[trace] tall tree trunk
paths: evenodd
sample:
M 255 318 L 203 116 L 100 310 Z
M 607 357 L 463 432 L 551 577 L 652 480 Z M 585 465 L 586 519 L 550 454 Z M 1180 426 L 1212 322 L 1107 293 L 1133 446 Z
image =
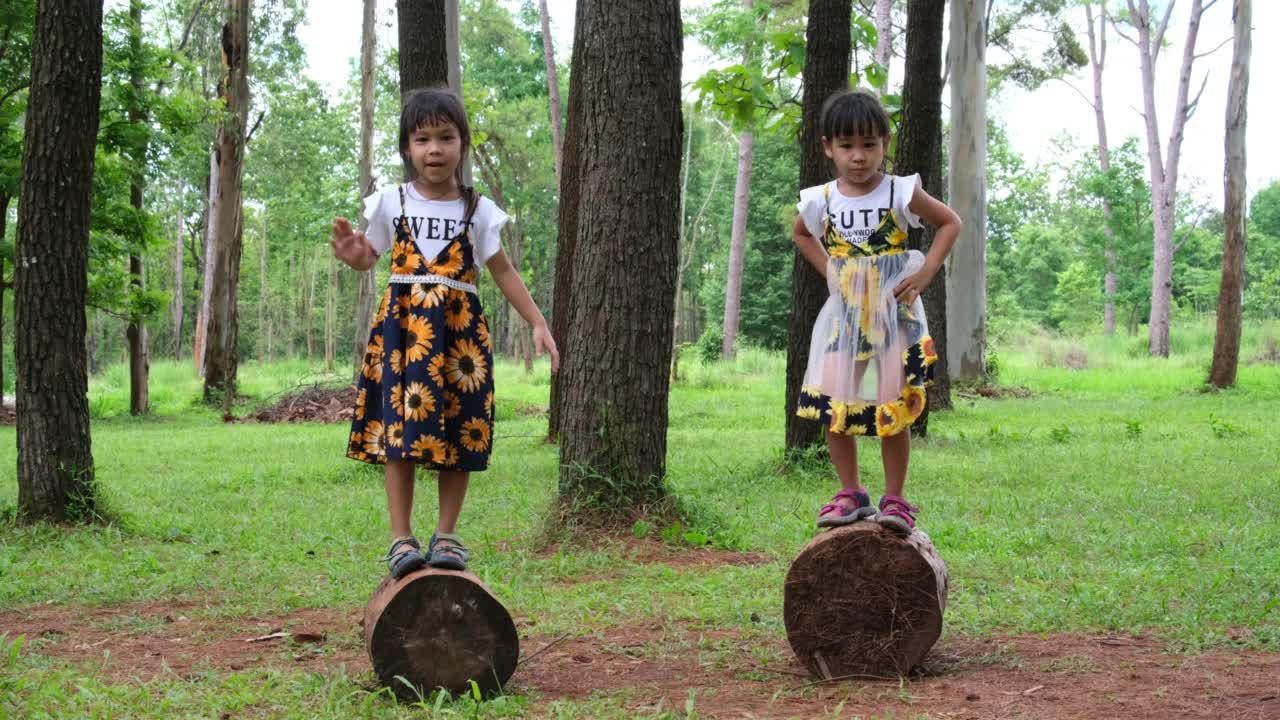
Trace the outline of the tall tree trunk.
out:
M 304 258 L 304 267 L 308 280 L 303 300 L 302 323 L 305 329 L 306 357 L 309 365 L 312 360 L 314 352 L 314 327 L 313 318 L 317 268 L 318 263 L 314 253 L 308 253 Z M 306 270 L 309 264 L 310 270 Z
M 742 280 L 749 204 L 754 138 L 752 128 L 748 125 L 739 136 L 738 161 L 732 222 L 730 251 L 728 263 L 724 311 L 721 355 L 724 360 L 734 359 L 739 322 Z M 743 64 L 749 66 L 754 62 L 754 48 L 749 45 L 744 52 Z M 743 9 L 752 12 L 753 0 L 742 0 Z
M 449 0 L 396 0 L 398 24 L 400 89 L 402 94 L 418 89 L 449 84 L 449 60 L 447 36 L 446 5 Z
M 600 0 L 580 0 L 586 33 L 580 72 L 573 73 L 572 82 L 582 87 L 582 135 L 577 140 L 581 155 L 581 187 L 593 189 L 592 202 L 580 205 L 572 277 L 580 284 L 590 277 L 592 288 L 608 288 L 608 292 L 575 292 L 569 310 L 571 319 L 561 372 L 564 397 L 559 498 L 566 511 L 592 512 L 591 505 L 628 510 L 649 505 L 663 497 L 675 272 L 671 259 L 677 252 L 679 150 L 681 133 L 680 80 L 682 33 L 678 0 L 645 0 L 642 12 L 619 12 L 616 4 Z
M 810 0 L 806 36 L 807 52 L 803 74 L 803 103 L 800 145 L 799 180 L 801 189 L 829 181 L 833 175 L 831 166 L 821 147 L 821 108 L 827 98 L 835 92 L 847 88 L 850 71 L 851 38 L 848 30 L 851 20 L 851 0 Z M 821 439 L 823 429 L 819 422 L 797 417 L 796 411 L 804 374 L 808 364 L 811 334 L 819 311 L 828 296 L 826 282 L 796 250 L 793 254 L 792 283 L 792 309 L 787 352 L 785 407 L 785 447 L 788 453 L 806 448 Z
M 1198 104 L 1203 83 L 1194 100 L 1189 98 L 1189 90 L 1199 25 L 1204 8 L 1202 0 L 1192 0 L 1175 102 L 1171 132 L 1163 158 L 1155 105 L 1155 66 L 1164 41 L 1164 36 L 1175 2 L 1170 2 L 1162 19 L 1155 27 L 1148 0 L 1126 0 L 1130 15 L 1130 21 L 1137 29 L 1137 46 L 1140 60 L 1149 168 L 1151 182 L 1154 235 L 1151 308 L 1149 327 L 1149 350 L 1152 356 L 1167 357 L 1169 353 L 1169 332 L 1171 301 L 1174 223 L 1179 161 L 1185 125 Z
M 26 117 L 17 227 L 15 280 L 18 515 L 24 519 L 60 521 L 90 519 L 96 511 L 96 491 L 89 422 L 86 354 L 74 350 L 85 347 L 90 203 L 99 112 L 102 64 L 102 0 L 37 0 L 32 42 L 31 82 Z
M 185 184 L 179 179 L 177 190 L 176 234 L 174 250 L 173 271 L 173 282 L 174 292 L 171 311 L 172 324 L 174 337 L 173 344 L 174 360 L 181 358 L 184 317 L 184 257 L 185 213 L 183 207 L 183 200 L 185 192 Z
M 4 318 L 4 306 L 5 294 L 11 286 L 5 279 L 5 260 L 0 256 L 0 404 L 3 404 L 3 399 L 5 386 L 4 379 L 4 341 L 5 337 Z M 7 213 L 11 198 L 7 193 L 0 191 L 0 239 L 6 238 L 7 222 Z
M 1107 173 L 1110 168 L 1110 156 L 1103 101 L 1103 74 L 1106 58 L 1106 25 L 1109 17 L 1105 0 L 1099 6 L 1100 14 L 1098 28 L 1095 33 L 1092 1 L 1086 0 L 1085 7 L 1088 29 L 1089 53 L 1093 84 L 1093 106 L 1098 139 L 1098 155 L 1100 171 Z M 1104 217 L 1104 257 L 1106 268 L 1104 283 L 1104 333 L 1109 336 L 1114 334 L 1116 325 L 1116 308 L 1115 301 L 1117 289 L 1115 235 L 1113 228 L 1113 211 L 1109 197 L 1104 195 L 1102 200 Z
M 557 186 L 560 185 L 562 166 L 563 148 L 561 106 L 557 66 L 555 61 L 554 44 L 550 29 L 550 20 L 546 0 L 538 0 L 538 6 L 548 86 L 551 127 L 555 157 L 555 174 Z
M 981 379 L 985 373 L 986 270 L 986 117 L 987 78 L 985 58 L 986 41 L 985 0 L 952 0 L 950 20 L 951 112 L 948 201 L 963 219 L 963 225 L 947 266 L 946 279 L 948 346 L 948 365 L 954 378 L 971 381 Z
M 373 140 L 375 101 L 374 85 L 376 37 L 375 32 L 375 21 L 376 0 L 363 0 L 363 11 L 361 55 L 360 145 L 359 156 L 359 195 L 362 199 L 375 191 L 373 179 Z M 357 274 L 357 288 L 354 315 L 354 335 L 352 362 L 352 383 L 359 376 L 374 311 L 376 292 L 373 268 Z M 358 220 L 359 231 L 367 230 L 368 222 L 362 210 Z
M 874 13 L 874 20 L 877 33 L 877 42 L 873 55 L 874 61 L 884 68 L 887 76 L 892 54 L 892 12 L 893 0 L 875 0 Z M 880 90 L 876 89 L 876 95 L 880 96 Z
M 944 0 L 910 0 L 905 34 L 906 46 L 901 118 L 893 170 L 896 175 L 920 174 L 924 189 L 935 197 L 941 197 L 943 189 L 940 164 L 943 24 L 945 5 Z M 935 381 L 928 391 L 925 413 L 913 425 L 914 433 L 927 435 L 930 410 L 951 408 L 950 387 L 947 359 L 947 302 L 945 277 L 936 276 L 924 293 L 924 303 L 930 331 L 939 359 L 934 365 Z M 927 252 L 934 239 L 934 228 L 910 229 L 908 243 L 911 248 Z
M 580 204 L 579 153 L 579 136 L 582 132 L 583 84 L 572 79 L 585 70 L 582 49 L 588 41 L 586 8 L 589 3 L 585 0 L 576 4 L 573 44 L 571 54 L 571 75 L 560 183 L 557 244 L 553 286 L 552 319 L 552 336 L 562 343 L 567 340 L 570 327 L 570 309 L 572 298 L 572 280 Z M 564 376 L 562 372 L 552 376 L 550 392 L 547 442 L 555 442 L 559 438 L 563 413 Z
M 193 359 L 196 369 L 201 376 L 205 376 L 208 320 L 210 309 L 218 231 L 218 218 L 221 211 L 222 198 L 219 186 L 220 165 L 215 137 L 215 147 L 210 154 L 210 171 L 207 187 L 207 205 L 201 289 L 201 304 L 197 315 L 193 345 Z
M 243 237 L 242 179 L 249 92 L 247 80 L 250 0 L 227 0 L 228 22 L 223 26 L 222 39 L 224 70 L 222 93 L 226 114 L 218 132 L 219 185 L 218 231 L 208 318 L 204 391 L 206 403 L 221 393 L 227 412 L 235 394 L 238 363 L 238 313 L 237 300 Z
M 144 192 L 147 146 L 147 112 L 143 106 L 144 70 L 142 66 L 142 0 L 130 0 L 129 13 L 130 80 L 133 91 L 127 100 L 127 117 L 139 136 L 134 142 L 131 164 L 130 192 L 131 206 L 141 219 L 144 209 Z M 130 414 L 135 417 L 149 412 L 148 386 L 149 364 L 147 330 L 143 318 L 131 313 L 126 332 L 129 355 L 130 377 Z M 141 292 L 145 286 L 142 255 L 145 242 L 141 229 L 142 224 L 138 222 L 139 234 L 132 241 L 128 260 L 130 283 L 134 291 Z
M 1222 277 L 1217 309 L 1217 323 L 1213 359 L 1208 381 L 1218 388 L 1235 385 L 1239 356 L 1242 315 L 1242 298 L 1245 258 L 1247 246 L 1245 206 L 1246 180 L 1246 146 L 1247 106 L 1251 48 L 1251 0 L 1235 0 L 1233 12 L 1234 43 L 1225 126 L 1224 213 L 1225 234 Z
M 264 326 L 268 293 L 268 263 L 267 230 L 268 226 L 267 219 L 267 208 L 264 204 L 262 211 L 262 224 L 261 241 L 259 245 L 259 287 L 257 309 L 257 331 L 258 340 L 255 350 L 259 355 L 259 359 L 266 359 L 261 357 L 262 349 L 267 340 L 263 330 Z
M 326 261 L 329 267 L 326 300 L 325 345 L 325 367 L 327 372 L 333 372 L 336 349 L 336 299 L 338 288 L 338 268 L 336 258 L 329 257 Z

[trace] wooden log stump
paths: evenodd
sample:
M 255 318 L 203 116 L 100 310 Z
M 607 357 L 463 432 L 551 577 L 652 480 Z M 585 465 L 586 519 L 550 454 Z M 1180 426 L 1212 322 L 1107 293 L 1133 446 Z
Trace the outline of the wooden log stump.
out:
M 818 534 L 801 552 L 789 569 L 784 588 L 784 620 L 789 642 L 797 657 L 816 678 L 828 679 L 848 677 L 891 678 L 907 675 L 926 655 L 940 635 L 948 585 L 948 571 L 926 534 L 918 529 L 905 539 L 872 522 L 860 522 Z
M 387 577 L 374 592 L 365 609 L 364 624 L 365 641 L 378 681 L 404 700 L 415 701 L 440 687 L 456 695 L 469 692 L 473 680 L 486 697 L 498 691 L 513 675 L 519 658 L 519 642 L 514 622 L 505 608 L 473 573 L 429 568 L 409 574 L 397 581 Z

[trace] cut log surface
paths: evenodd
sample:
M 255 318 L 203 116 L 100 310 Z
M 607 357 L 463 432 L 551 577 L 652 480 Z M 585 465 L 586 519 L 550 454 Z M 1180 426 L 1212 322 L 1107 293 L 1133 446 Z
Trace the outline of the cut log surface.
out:
M 469 692 L 473 680 L 485 696 L 496 693 L 513 675 L 519 658 L 518 636 L 512 618 L 495 596 L 471 573 L 428 568 L 408 575 L 395 582 L 388 576 L 372 595 L 364 613 L 365 642 L 378 680 L 406 701 L 415 701 L 440 687 L 456 695 Z
M 948 586 L 947 569 L 926 534 L 918 529 L 905 539 L 872 522 L 862 522 L 821 533 L 806 546 L 789 568 L 784 590 L 784 622 L 789 641 L 799 660 L 818 678 L 888 678 L 904 676 L 925 657 L 941 633 Z

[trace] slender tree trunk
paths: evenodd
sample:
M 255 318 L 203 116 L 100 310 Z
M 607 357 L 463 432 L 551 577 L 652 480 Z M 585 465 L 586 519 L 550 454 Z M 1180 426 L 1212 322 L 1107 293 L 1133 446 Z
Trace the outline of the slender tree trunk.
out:
M 877 32 L 877 42 L 873 55 L 874 61 L 885 69 L 887 76 L 892 56 L 892 12 L 893 0 L 875 0 L 874 13 L 874 19 Z M 881 91 L 877 88 L 875 91 L 878 97 Z
M 722 340 L 722 358 L 728 361 L 734 359 L 740 313 L 741 293 L 750 192 L 754 137 L 751 127 L 746 127 L 739 136 L 738 162 L 732 222 L 730 251 L 726 287 Z M 751 65 L 754 61 L 754 49 L 748 46 L 744 52 L 744 65 Z M 743 7 L 749 12 L 753 9 L 753 0 L 742 0 Z
M 980 380 L 985 374 L 986 270 L 986 114 L 987 80 L 985 57 L 987 38 L 984 0 L 952 0 L 950 17 L 951 117 L 948 200 L 963 219 L 960 235 L 947 264 L 946 281 L 949 367 L 954 378 L 971 381 Z
M 571 75 L 560 184 L 557 245 L 553 286 L 552 321 L 552 335 L 561 343 L 566 343 L 570 327 L 570 314 L 574 255 L 576 248 L 580 199 L 579 150 L 583 108 L 583 83 L 573 80 L 575 76 L 585 71 L 582 49 L 588 41 L 586 12 L 589 0 L 585 0 L 576 4 L 573 47 L 571 54 Z M 556 442 L 560 434 L 563 411 L 564 381 L 565 374 L 562 372 L 552 376 L 548 425 L 548 442 Z
M 325 367 L 327 372 L 333 372 L 336 349 L 336 300 L 338 285 L 338 267 L 336 258 L 331 257 L 325 261 L 329 265 L 326 301 L 325 346 Z
M 183 200 L 185 192 L 185 185 L 180 179 L 177 190 L 176 236 L 174 249 L 173 272 L 173 279 L 174 292 L 171 313 L 174 338 L 173 350 L 175 360 L 181 358 L 184 317 L 184 270 L 185 266 L 184 259 L 185 214 L 183 207 Z
M 4 304 L 5 294 L 12 286 L 5 280 L 6 265 L 3 257 L 0 257 L 0 404 L 2 404 L 5 389 L 4 376 L 4 361 L 5 357 L 4 350 L 5 331 L 4 322 Z M 0 241 L 6 237 L 7 225 L 7 213 L 11 198 L 7 193 L 0 191 Z
M 313 253 L 307 253 L 304 262 L 311 267 L 307 274 L 308 282 L 305 292 L 302 315 L 302 321 L 305 328 L 306 350 L 306 357 L 309 364 L 312 360 L 314 352 L 314 324 L 313 320 L 315 291 L 318 268 L 318 261 Z
M 1097 32 L 1094 26 L 1093 3 L 1086 0 L 1085 7 L 1088 30 L 1089 52 L 1093 83 L 1093 106 L 1098 139 L 1098 154 L 1100 171 L 1107 173 L 1110 168 L 1110 156 L 1103 101 L 1103 73 L 1105 65 L 1107 44 L 1106 32 L 1107 8 L 1105 1 L 1099 4 L 1100 15 Z M 1113 227 L 1113 211 L 1109 197 L 1104 195 L 1102 199 L 1104 218 L 1104 256 L 1106 267 L 1104 283 L 1105 302 L 1104 307 L 1104 333 L 1109 336 L 1114 334 L 1116 325 L 1116 309 L 1115 300 L 1117 288 L 1115 237 Z
M 201 287 L 201 304 L 197 317 L 193 344 L 194 362 L 196 369 L 201 376 L 205 376 L 208 321 L 210 309 L 218 231 L 218 220 L 221 210 L 222 198 L 218 180 L 220 173 L 218 153 L 215 140 L 215 148 L 210 155 L 210 173 L 208 182 L 207 205 L 204 250 L 204 262 Z
M 1155 105 L 1155 69 L 1174 2 L 1170 2 L 1162 19 L 1154 24 L 1149 0 L 1127 0 L 1131 22 L 1136 28 L 1143 89 L 1144 112 L 1151 183 L 1154 236 L 1151 307 L 1149 327 L 1149 350 L 1152 356 L 1167 357 L 1169 353 L 1169 327 L 1170 323 L 1174 224 L 1179 160 L 1185 125 L 1198 104 L 1200 91 L 1192 101 L 1189 91 L 1199 25 L 1204 8 L 1202 0 L 1192 0 L 1175 102 L 1171 132 L 1163 158 Z
M 139 138 L 135 139 L 131 161 L 130 197 L 131 205 L 141 219 L 144 209 L 144 192 L 147 146 L 146 134 L 147 114 L 143 106 L 144 70 L 142 66 L 142 0 L 130 0 L 129 13 L 130 80 L 133 91 L 127 101 L 128 107 L 127 114 L 130 124 L 137 130 Z M 149 365 L 147 332 L 143 318 L 131 313 L 126 330 L 130 371 L 130 412 L 132 416 L 145 415 L 149 410 L 148 387 Z M 135 292 L 143 292 L 145 281 L 141 254 L 145 239 L 140 233 L 133 239 L 128 261 L 130 284 Z
M 258 342 L 256 349 L 260 356 L 263 345 L 268 341 L 263 331 L 268 293 L 268 276 L 267 217 L 267 209 L 265 205 L 262 210 L 262 236 L 259 248 L 259 288 L 257 308 L 257 324 Z
M 25 520 L 66 521 L 92 519 L 96 506 L 96 487 L 89 426 L 86 355 L 74 349 L 85 348 L 90 203 L 99 112 L 102 64 L 102 0 L 38 0 L 33 31 L 31 81 L 26 115 L 15 256 L 24 259 L 15 267 L 18 515 Z
M 558 187 L 560 184 L 562 167 L 563 149 L 561 106 L 557 66 L 555 61 L 554 44 L 550 29 L 550 20 L 546 0 L 538 0 L 538 6 L 548 85 L 551 127 L 555 157 L 555 174 Z
M 1234 43 L 1225 126 L 1224 215 L 1225 229 L 1223 267 L 1217 310 L 1217 323 L 1213 359 L 1208 381 L 1218 388 L 1235 385 L 1239 356 L 1242 316 L 1242 299 L 1245 259 L 1247 246 L 1245 203 L 1246 185 L 1246 146 L 1247 106 L 1251 48 L 1251 0 L 1235 0 L 1233 9 Z
M 806 35 L 807 52 L 803 74 L 803 104 L 799 172 L 800 188 L 813 186 L 829 181 L 834 174 L 821 146 L 820 118 L 822 105 L 832 93 L 847 88 L 850 69 L 851 38 L 848 30 L 851 20 L 851 0 L 810 0 Z M 796 250 L 793 254 L 792 283 L 792 309 L 787 354 L 785 414 L 785 447 L 788 453 L 806 448 L 821 439 L 823 429 L 819 422 L 797 417 L 796 410 L 804 374 L 808 363 L 811 334 L 819 311 L 828 296 L 825 281 Z
M 228 411 L 235 395 L 238 364 L 238 315 L 237 300 L 243 237 L 242 179 L 249 92 L 247 80 L 250 0 L 227 0 L 228 21 L 223 27 L 222 41 L 225 76 L 222 85 L 226 114 L 218 133 L 219 174 L 217 179 L 220 199 L 217 223 L 218 231 L 208 318 L 204 392 L 206 403 L 220 393 L 224 402 L 224 411 Z
M 359 194 L 362 199 L 374 192 L 373 169 L 373 141 L 375 100 L 374 85 L 376 37 L 375 32 L 375 20 L 376 0 L 363 0 L 363 20 L 362 25 L 359 175 L 360 190 Z M 359 376 L 374 311 L 376 293 L 374 269 L 357 273 L 357 288 L 354 315 L 354 335 L 352 362 L 352 383 Z M 358 220 L 358 228 L 363 232 L 368 228 L 368 222 L 362 210 Z
M 592 505 L 623 510 L 621 517 L 663 498 L 675 269 L 670 259 L 677 254 L 679 157 L 681 132 L 680 81 L 682 34 L 678 0 L 646 0 L 643 12 L 617 12 L 617 6 L 603 0 L 580 0 L 586 29 L 581 69 L 571 81 L 582 86 L 581 187 L 592 189 L 592 201 L 578 208 L 577 244 L 572 273 L 575 282 L 609 290 L 574 293 L 569 310 L 571 319 L 561 371 L 564 397 L 559 495 L 566 512 L 593 512 Z
M 919 173 L 925 190 L 935 197 L 942 197 L 943 187 L 940 164 L 943 24 L 945 17 L 944 0 L 910 0 L 908 6 L 903 97 L 897 149 L 893 170 L 898 175 Z M 945 278 L 938 275 L 924 292 L 924 303 L 930 331 L 939 358 L 934 367 L 935 381 L 928 391 L 925 413 L 913 424 L 913 431 L 921 435 L 927 435 L 929 411 L 951 408 L 950 383 L 947 360 L 947 303 Z M 910 229 L 908 243 L 911 248 L 927 252 L 933 241 L 934 228 Z
M 682 347 L 682 336 L 683 286 L 685 269 L 688 258 L 686 254 L 686 235 L 688 234 L 687 207 L 691 152 L 694 129 L 695 115 L 683 107 L 681 112 L 687 114 L 688 124 L 683 136 L 684 147 L 680 171 L 679 226 L 677 266 L 673 335 L 673 348 L 670 373 L 670 381 L 673 385 L 679 382 L 679 364 Z

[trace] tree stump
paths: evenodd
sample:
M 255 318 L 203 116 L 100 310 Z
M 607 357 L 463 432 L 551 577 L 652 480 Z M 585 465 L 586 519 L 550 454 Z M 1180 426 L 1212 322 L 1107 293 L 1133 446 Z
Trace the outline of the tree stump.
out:
M 927 535 L 918 529 L 905 539 L 872 522 L 861 522 L 820 533 L 804 548 L 789 569 L 784 588 L 784 623 L 793 652 L 812 674 L 824 680 L 845 677 L 890 678 L 904 676 L 922 660 L 939 637 L 947 595 L 948 573 Z
M 469 692 L 473 680 L 486 697 L 500 689 L 514 673 L 519 657 L 519 643 L 515 625 L 506 609 L 473 573 L 429 568 L 409 574 L 397 581 L 387 577 L 375 591 L 365 608 L 364 623 L 365 642 L 378 680 L 403 700 L 414 701 L 439 688 L 456 695 Z

